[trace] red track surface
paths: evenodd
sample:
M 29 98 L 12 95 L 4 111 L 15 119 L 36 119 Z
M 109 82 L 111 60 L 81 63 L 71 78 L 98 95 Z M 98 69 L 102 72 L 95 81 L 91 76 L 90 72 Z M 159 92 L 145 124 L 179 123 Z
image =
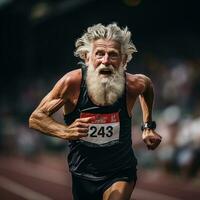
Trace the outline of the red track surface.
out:
M 65 156 L 42 155 L 33 160 L 25 160 L 21 158 L 12 156 L 0 156 L 0 199 L 3 200 L 72 200 L 71 189 L 71 180 L 66 163 Z M 196 200 L 200 200 L 200 181 L 196 180 L 196 182 L 176 178 L 157 171 L 139 171 L 138 181 L 132 197 L 137 200 L 190 200 L 188 199 Z

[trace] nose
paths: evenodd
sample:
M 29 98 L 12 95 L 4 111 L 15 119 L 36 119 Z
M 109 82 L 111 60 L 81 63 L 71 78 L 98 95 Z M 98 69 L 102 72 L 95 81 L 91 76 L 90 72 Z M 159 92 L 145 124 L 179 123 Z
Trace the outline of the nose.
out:
M 102 59 L 102 64 L 107 65 L 111 64 L 110 63 L 110 60 L 108 54 L 107 55 L 106 53 Z

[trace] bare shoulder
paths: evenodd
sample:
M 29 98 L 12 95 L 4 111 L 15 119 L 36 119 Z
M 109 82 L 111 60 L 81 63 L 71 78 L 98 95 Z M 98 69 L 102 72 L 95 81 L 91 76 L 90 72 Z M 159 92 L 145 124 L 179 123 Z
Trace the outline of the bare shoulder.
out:
M 82 78 L 82 74 L 81 69 L 76 69 L 78 70 L 74 70 L 67 73 L 57 82 L 52 90 L 53 94 L 57 95 L 61 97 L 66 95 L 67 92 L 70 95 L 77 90 L 80 86 Z
M 76 84 L 77 84 L 81 81 L 82 77 L 81 69 L 76 69 L 78 70 L 74 70 L 67 73 L 62 77 L 59 81 L 64 84 L 68 84 L 70 86 Z
M 79 94 L 79 90 L 82 77 L 82 74 L 80 68 L 79 70 L 75 70 L 70 72 L 66 74 L 59 80 L 58 81 L 50 92 L 43 98 L 38 106 L 33 113 L 38 115 L 40 113 L 45 113 L 50 116 L 52 114 L 62 107 L 67 102 L 68 102 L 72 99 L 76 99 Z
M 143 93 L 147 86 L 152 85 L 152 82 L 150 78 L 143 74 L 134 74 L 126 73 L 126 79 L 127 91 L 130 93 L 134 92 L 135 94 L 135 91 L 138 95 L 139 94 Z

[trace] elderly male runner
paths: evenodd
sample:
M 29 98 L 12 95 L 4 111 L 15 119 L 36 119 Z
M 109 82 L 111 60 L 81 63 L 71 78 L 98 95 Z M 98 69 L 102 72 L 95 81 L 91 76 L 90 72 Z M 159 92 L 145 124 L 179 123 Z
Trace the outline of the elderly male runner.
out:
M 162 138 L 154 131 L 156 125 L 152 118 L 152 108 L 154 95 L 152 81 L 144 75 L 138 74 L 130 74 L 125 72 L 126 66 L 136 49 L 131 40 L 131 32 L 126 28 L 122 29 L 114 23 L 106 26 L 98 24 L 88 28 L 86 32 L 76 42 L 76 48 L 75 55 L 84 60 L 80 69 L 74 70 L 66 74 L 58 81 L 54 87 L 44 98 L 36 109 L 32 114 L 29 121 L 31 127 L 48 135 L 57 137 L 68 141 L 70 150 L 68 156 L 69 169 L 72 175 L 72 191 L 74 200 L 129 200 L 136 182 L 136 169 L 137 161 L 132 150 L 131 131 L 131 124 L 132 110 L 137 98 L 139 97 L 143 115 L 142 136 L 143 140 L 149 149 L 155 149 L 159 144 Z M 50 116 L 54 113 L 64 106 L 64 118 L 66 125 L 63 125 L 57 122 Z

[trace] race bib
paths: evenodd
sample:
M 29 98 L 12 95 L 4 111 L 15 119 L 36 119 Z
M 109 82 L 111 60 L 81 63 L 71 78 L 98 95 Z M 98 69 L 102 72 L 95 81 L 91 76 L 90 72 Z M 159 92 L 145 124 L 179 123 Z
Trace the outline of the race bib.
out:
M 119 113 L 117 112 L 113 113 L 105 114 L 83 113 L 81 113 L 80 118 L 91 117 L 95 118 L 93 119 L 89 128 L 88 136 L 86 137 L 81 138 L 81 140 L 94 144 L 100 145 L 108 143 L 117 141 L 119 140 L 120 126 L 119 117 Z

